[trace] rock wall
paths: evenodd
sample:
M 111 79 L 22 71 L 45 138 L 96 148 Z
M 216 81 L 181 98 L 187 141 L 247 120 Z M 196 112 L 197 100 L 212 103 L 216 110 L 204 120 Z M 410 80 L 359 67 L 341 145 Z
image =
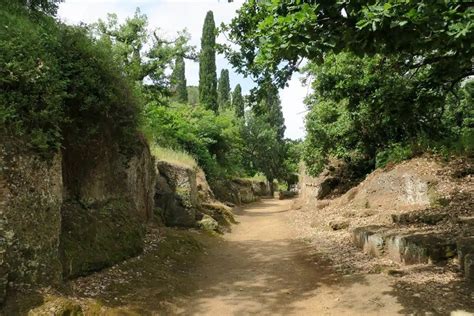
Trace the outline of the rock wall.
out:
M 230 208 L 215 199 L 214 194 L 207 181 L 204 173 L 200 168 L 178 165 L 163 161 L 158 161 L 157 166 L 158 174 L 156 183 L 155 204 L 157 212 L 167 226 L 192 227 L 201 228 L 206 230 L 222 232 L 228 230 L 231 223 L 235 222 Z
M 146 224 L 159 214 L 169 226 L 193 227 L 220 232 L 230 229 L 230 225 L 235 222 L 230 208 L 217 200 L 201 169 L 177 166 L 164 162 L 155 162 L 145 141 L 138 136 L 134 152 L 124 153 L 110 134 L 104 133 L 82 144 L 65 143 L 61 151 L 49 157 L 38 156 L 29 150 L 22 150 L 16 139 L 14 144 L 2 141 L 0 148 L 0 304 L 4 299 L 9 286 L 46 286 L 59 284 L 65 279 L 85 275 L 117 263 L 142 251 Z M 268 187 L 263 183 L 241 180 L 229 181 L 230 196 L 236 197 L 236 204 L 251 202 L 269 193 Z
M 146 141 L 142 138 L 140 148 L 136 154 L 132 157 L 128 163 L 128 168 L 126 169 L 127 179 L 127 187 L 135 207 L 142 221 L 149 222 L 154 217 L 154 206 L 155 184 L 157 176 L 154 157 L 151 155 L 150 150 Z
M 62 228 L 60 250 L 64 277 L 74 277 L 87 274 L 111 265 L 142 252 L 146 221 L 152 217 L 155 176 L 153 159 L 145 142 L 139 140 L 137 148 L 131 157 L 120 152 L 119 146 L 110 138 L 104 135 L 83 146 L 74 146 L 66 147 L 63 151 L 64 202 L 62 208 Z
M 224 180 L 216 181 L 212 186 L 213 191 L 217 199 L 226 202 L 232 203 L 238 205 L 254 202 L 263 197 L 270 196 L 270 190 L 269 185 L 265 182 L 261 181 L 257 181 L 242 179 L 235 179 L 231 180 Z
M 59 283 L 61 276 L 61 267 L 59 259 L 59 242 L 61 226 L 61 217 L 60 212 L 62 200 L 61 156 L 59 153 L 47 160 L 23 149 L 22 143 L 3 141 L 0 145 L 0 302 L 4 300 L 8 282 L 15 287 L 22 284 L 46 285 Z
M 131 155 L 122 154 L 111 138 L 103 137 L 81 147 L 64 147 L 62 152 L 47 156 L 40 156 L 16 139 L 11 141 L 2 137 L 0 144 L 0 304 L 4 299 L 9 287 L 58 285 L 65 278 L 83 275 L 113 264 L 138 253 L 142 250 L 145 225 L 153 213 L 155 174 L 155 165 L 146 143 L 138 138 L 136 149 Z
M 157 164 L 158 174 L 156 184 L 155 203 L 155 207 L 159 208 L 158 213 L 162 216 L 164 223 L 168 226 L 173 226 L 192 227 L 196 226 L 196 211 L 198 208 L 198 195 L 196 177 L 196 172 L 193 168 L 171 164 L 160 160 Z
M 345 206 L 350 205 L 355 208 L 365 209 L 374 207 L 385 208 L 406 207 L 411 209 L 416 208 L 421 208 L 429 206 L 432 201 L 436 183 L 435 177 L 425 170 L 437 170 L 440 168 L 433 162 L 423 162 L 424 170 L 418 170 L 410 164 L 402 163 L 391 169 L 377 169 L 369 175 L 360 183 L 355 182 L 353 187 L 348 190 L 348 186 L 350 183 L 346 181 L 340 166 L 332 167 L 332 170 L 325 169 L 318 177 L 312 177 L 306 174 L 304 170 L 301 171 L 300 184 L 301 190 L 300 194 L 303 200 L 318 204 L 323 204 L 328 203 L 320 200 L 332 199 L 340 196 L 338 200 Z M 340 191 L 345 193 L 340 195 Z

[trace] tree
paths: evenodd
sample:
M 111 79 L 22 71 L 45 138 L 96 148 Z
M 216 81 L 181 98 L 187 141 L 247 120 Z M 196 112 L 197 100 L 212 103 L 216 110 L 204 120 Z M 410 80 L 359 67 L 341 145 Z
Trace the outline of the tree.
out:
M 238 45 L 238 50 L 228 50 L 228 56 L 232 63 L 241 71 L 264 79 L 265 74 L 271 73 L 280 85 L 284 85 L 293 71 L 297 69 L 302 59 L 306 58 L 315 62 L 322 62 L 328 52 L 338 52 L 349 50 L 359 55 L 379 53 L 388 56 L 395 54 L 403 54 L 405 62 L 414 68 L 430 65 L 434 75 L 428 78 L 431 85 L 441 86 L 449 90 L 462 79 L 473 74 L 471 58 L 474 54 L 472 44 L 474 37 L 474 8 L 471 3 L 454 0 L 441 1 L 419 0 L 421 1 L 380 0 L 368 2 L 364 0 L 346 1 L 268 1 L 248 0 L 240 9 L 237 16 L 224 30 L 230 31 L 228 37 Z
M 251 110 L 246 117 L 246 124 L 242 131 L 242 137 L 246 145 L 244 149 L 246 161 L 251 165 L 246 168 L 261 171 L 265 176 L 270 186 L 272 196 L 274 192 L 273 181 L 282 177 L 283 171 L 283 164 L 285 156 L 284 144 L 279 139 L 277 129 L 272 126 L 265 115 L 257 115 Z
M 64 1 L 65 0 L 16 0 L 18 4 L 19 4 L 28 8 L 29 10 L 34 11 L 41 11 L 49 15 L 56 15 L 59 4 L 60 3 Z
M 93 30 L 103 43 L 107 44 L 112 47 L 116 61 L 124 68 L 127 75 L 131 80 L 135 81 L 144 86 L 151 92 L 167 95 L 169 94 L 171 83 L 171 76 L 167 74 L 167 70 L 173 66 L 177 57 L 181 57 L 191 59 L 195 59 L 194 47 L 188 44 L 190 36 L 186 30 L 179 32 L 176 38 L 172 40 L 167 40 L 158 36 L 156 30 L 150 33 L 148 29 L 148 18 L 137 9 L 133 17 L 129 18 L 122 24 L 118 24 L 118 19 L 116 14 L 109 14 L 106 21 L 100 20 L 92 27 Z
M 442 121 L 446 101 L 446 97 L 441 90 L 426 89 L 430 71 L 414 71 L 403 65 L 403 58 L 387 57 L 379 55 L 360 57 L 350 53 L 328 54 L 322 64 L 309 63 L 306 72 L 313 78 L 312 83 L 313 93 L 308 96 L 305 102 L 310 110 L 306 118 L 307 139 L 304 158 L 311 173 L 316 174 L 320 172 L 330 156 L 353 162 L 360 161 L 374 167 L 377 154 L 389 148 L 394 144 L 415 142 L 426 135 L 432 140 L 440 140 L 447 132 L 446 126 Z
M 204 105 L 207 108 L 216 112 L 218 111 L 217 92 L 216 56 L 216 31 L 214 19 L 212 11 L 208 11 L 204 22 L 201 40 L 201 51 L 199 57 L 199 91 L 200 103 Z
M 176 100 L 183 103 L 188 103 L 188 94 L 186 82 L 185 71 L 185 64 L 183 56 L 178 56 L 175 62 L 175 66 L 173 70 L 172 79 L 172 89 L 174 93 Z
M 297 184 L 299 179 L 298 175 L 299 171 L 299 165 L 301 160 L 303 148 L 303 143 L 301 140 L 297 140 L 285 139 L 285 158 L 282 167 L 283 171 L 281 177 L 286 182 L 288 191 L 290 190 L 292 185 Z
M 196 86 L 188 86 L 187 89 L 188 98 L 188 102 L 189 104 L 194 106 L 198 104 L 199 104 L 199 88 Z
M 221 72 L 218 83 L 218 100 L 219 108 L 221 109 L 225 109 L 230 107 L 230 91 L 229 72 L 227 69 L 223 69 Z
M 284 133 L 286 128 L 281 106 L 281 101 L 279 95 L 278 89 L 270 80 L 266 80 L 260 84 L 258 88 L 260 91 L 257 97 L 257 103 L 253 109 L 257 115 L 263 115 L 271 126 L 276 129 L 277 133 L 278 140 L 282 141 L 284 137 Z
M 244 117 L 244 113 L 245 107 L 244 99 L 242 95 L 242 90 L 240 84 L 237 84 L 232 94 L 232 106 L 237 117 L 242 118 Z

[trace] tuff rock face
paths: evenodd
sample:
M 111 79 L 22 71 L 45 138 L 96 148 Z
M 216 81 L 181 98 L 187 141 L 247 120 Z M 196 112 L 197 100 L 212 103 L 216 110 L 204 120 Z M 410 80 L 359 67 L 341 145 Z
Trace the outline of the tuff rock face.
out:
M 234 179 L 232 180 L 224 180 L 218 181 L 212 185 L 213 190 L 215 195 L 219 200 L 237 205 L 254 202 L 258 200 L 261 197 L 270 196 L 270 189 L 268 184 L 262 181 L 256 181 L 240 179 Z
M 61 226 L 62 180 L 61 171 L 61 155 L 58 153 L 46 160 L 39 156 L 21 149 L 22 147 L 6 141 L 0 145 L 0 303 L 4 299 L 9 281 L 13 286 L 21 284 L 30 284 L 41 285 L 58 283 L 61 278 L 61 267 L 59 259 L 59 241 Z
M 64 202 L 62 206 L 62 227 L 60 251 L 64 277 L 74 277 L 92 272 L 114 264 L 138 254 L 142 251 L 145 232 L 145 224 L 152 217 L 155 176 L 154 162 L 146 142 L 139 140 L 133 154 L 128 156 L 120 152 L 119 146 L 106 136 L 101 136 L 83 147 L 73 146 L 66 147 L 63 153 Z
M 156 185 L 155 202 L 155 206 L 159 208 L 159 212 L 167 226 L 195 227 L 196 223 L 196 211 L 198 207 L 198 195 L 196 177 L 196 172 L 193 168 L 171 164 L 160 160 L 157 164 L 158 174 Z

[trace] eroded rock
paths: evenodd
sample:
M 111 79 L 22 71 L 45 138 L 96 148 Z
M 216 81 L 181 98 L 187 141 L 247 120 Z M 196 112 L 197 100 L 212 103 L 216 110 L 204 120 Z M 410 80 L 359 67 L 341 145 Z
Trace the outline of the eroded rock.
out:
M 231 180 L 223 180 L 215 181 L 212 185 L 212 189 L 217 199 L 226 203 L 231 203 L 235 205 L 239 205 L 247 203 L 255 202 L 261 197 L 266 197 L 271 196 L 270 188 L 268 184 L 262 181 L 258 181 L 243 179 L 235 179 Z
M 470 254 L 474 254 L 474 235 L 473 237 L 469 237 L 461 238 L 457 240 L 457 253 L 460 265 L 461 270 L 463 271 L 464 269 L 465 260 L 466 256 Z
M 20 284 L 29 284 L 39 286 L 59 283 L 61 279 L 61 266 L 59 260 L 59 242 L 61 222 L 60 210 L 62 201 L 61 157 L 59 153 L 46 157 L 42 157 L 22 149 L 27 147 L 17 143 L 13 144 L 2 139 L 0 146 L 0 302 L 3 301 L 7 288 L 7 282 L 11 282 L 13 286 Z
M 157 164 L 158 174 L 156 185 L 155 202 L 155 206 L 160 208 L 163 212 L 162 216 L 166 225 L 171 226 L 192 227 L 196 226 L 196 211 L 198 207 L 198 193 L 196 179 L 196 171 L 190 167 L 174 165 L 160 160 Z
M 143 249 L 146 222 L 150 219 L 153 210 L 150 198 L 153 194 L 155 178 L 153 160 L 146 142 L 139 136 L 133 146 L 134 150 L 126 154 L 122 152 L 121 147 L 111 135 L 103 133 L 90 140 L 85 144 L 64 144 L 62 169 L 64 188 L 64 201 L 61 217 L 62 224 L 60 250 L 64 277 L 69 278 L 87 274 L 112 265 L 140 253 Z
M 213 231 L 217 231 L 219 226 L 218 222 L 210 216 L 205 214 L 202 219 L 198 222 L 198 226 L 202 229 L 209 232 Z
M 466 279 L 470 282 L 474 284 L 474 253 L 470 253 L 464 257 L 464 275 Z

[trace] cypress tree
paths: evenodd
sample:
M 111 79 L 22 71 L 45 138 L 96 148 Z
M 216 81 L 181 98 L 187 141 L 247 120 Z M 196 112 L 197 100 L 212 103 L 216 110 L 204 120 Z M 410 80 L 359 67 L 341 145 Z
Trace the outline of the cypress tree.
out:
M 244 100 L 242 94 L 242 90 L 240 84 L 237 84 L 233 92 L 232 97 L 232 106 L 234 110 L 237 117 L 243 117 L 244 115 L 244 106 L 245 108 Z
M 281 102 L 278 89 L 270 80 L 266 80 L 266 81 L 262 83 L 260 88 L 262 92 L 260 96 L 259 105 L 256 109 L 258 114 L 265 116 L 268 123 L 277 130 L 277 135 L 280 141 L 284 139 L 284 133 L 286 128 L 284 118 L 282 111 Z
M 201 50 L 199 58 L 200 63 L 199 76 L 199 95 L 200 103 L 204 105 L 207 108 L 216 112 L 218 111 L 217 92 L 216 56 L 215 46 L 216 40 L 216 32 L 214 19 L 212 11 L 208 11 L 204 22 L 201 41 Z
M 218 100 L 219 108 L 221 109 L 225 109 L 229 107 L 230 105 L 230 91 L 229 72 L 227 69 L 223 69 L 221 72 L 218 83 Z
M 175 65 L 172 76 L 172 81 L 173 89 L 176 100 L 180 102 L 187 103 L 188 101 L 188 96 L 186 80 L 185 73 L 185 64 L 183 56 L 178 56 L 175 61 Z

